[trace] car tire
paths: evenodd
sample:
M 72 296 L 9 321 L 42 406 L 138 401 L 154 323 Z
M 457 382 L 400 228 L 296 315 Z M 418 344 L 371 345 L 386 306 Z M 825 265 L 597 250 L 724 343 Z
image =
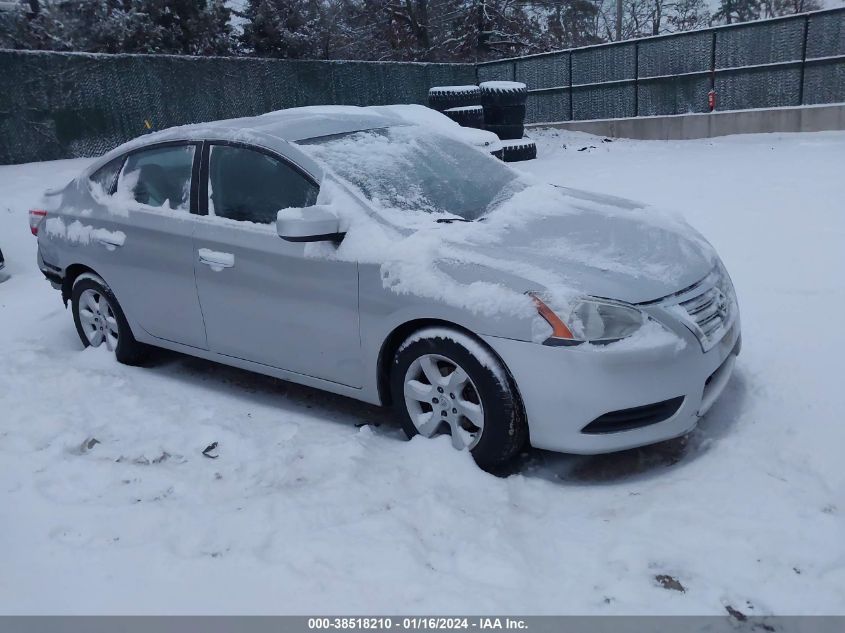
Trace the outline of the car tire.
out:
M 521 105 L 510 105 L 506 106 L 492 105 L 483 108 L 484 119 L 484 123 L 488 125 L 499 125 L 503 124 L 510 125 L 521 125 L 525 123 L 526 108 L 525 103 Z
M 501 361 L 479 341 L 460 331 L 446 328 L 425 328 L 412 335 L 398 349 L 393 360 L 390 375 L 391 397 L 408 438 L 420 434 L 431 437 L 445 431 L 451 434 L 453 447 L 464 450 L 469 449 L 476 463 L 485 470 L 493 470 L 504 465 L 518 454 L 527 441 L 528 431 L 520 400 L 509 376 Z
M 442 112 L 450 109 L 468 106 L 479 105 L 481 95 L 480 90 L 477 86 L 471 85 L 465 86 L 445 86 L 433 87 L 429 90 L 428 97 L 429 107 Z
M 117 362 L 129 365 L 137 365 L 145 359 L 149 348 L 135 339 L 122 310 L 115 296 L 103 279 L 89 272 L 78 277 L 74 282 L 71 294 L 71 305 L 75 326 L 80 339 L 85 347 L 103 344 L 114 351 Z
M 527 139 L 519 139 L 519 140 L 504 142 L 502 146 L 503 154 L 502 159 L 506 162 L 516 162 L 535 159 L 537 155 L 537 149 L 534 141 Z
M 514 106 L 525 105 L 527 98 L 527 88 L 525 83 L 504 81 L 492 81 L 490 82 L 484 82 L 479 85 L 480 97 L 480 104 L 486 108 L 492 106 Z
M 443 111 L 443 114 L 460 125 L 466 127 L 480 129 L 484 129 L 484 114 L 482 106 L 466 106 L 458 108 L 454 108 Z
M 501 124 L 497 125 L 485 125 L 486 130 L 494 133 L 502 140 L 510 140 L 521 139 L 524 134 L 524 125 L 520 124 Z

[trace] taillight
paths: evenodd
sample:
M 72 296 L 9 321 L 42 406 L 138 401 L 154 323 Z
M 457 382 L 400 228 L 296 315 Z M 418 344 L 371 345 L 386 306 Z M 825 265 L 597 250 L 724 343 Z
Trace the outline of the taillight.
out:
M 40 224 L 47 215 L 47 211 L 43 210 L 31 209 L 29 212 L 29 222 L 30 228 L 32 235 L 37 236 L 38 234 Z

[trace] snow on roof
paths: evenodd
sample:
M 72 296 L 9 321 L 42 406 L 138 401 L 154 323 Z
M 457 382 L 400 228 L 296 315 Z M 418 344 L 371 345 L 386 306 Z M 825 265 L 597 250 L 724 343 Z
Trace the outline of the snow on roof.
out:
M 294 142 L 321 137 L 400 125 L 420 125 L 438 133 L 457 138 L 476 145 L 488 145 L 487 141 L 497 137 L 489 132 L 462 127 L 441 113 L 421 105 L 409 104 L 398 104 L 385 106 L 311 106 L 279 110 L 256 116 L 179 126 L 148 134 L 131 141 L 127 145 L 151 143 L 175 139 L 198 139 L 216 136 L 232 140 L 258 142 L 269 138 L 289 142 Z
M 221 140 L 251 144 L 282 153 L 317 179 L 321 179 L 322 169 L 312 158 L 291 144 L 310 139 L 388 127 L 412 125 L 426 128 L 437 134 L 450 137 L 489 151 L 499 149 L 499 138 L 494 134 L 484 130 L 463 127 L 438 111 L 416 104 L 397 104 L 395 105 L 358 107 L 334 105 L 310 106 L 273 111 L 257 116 L 220 120 L 173 127 L 145 134 L 116 147 L 89 165 L 81 176 L 87 177 L 109 161 L 124 153 L 156 143 L 175 141 Z
M 406 125 L 410 123 L 404 118 L 385 110 L 379 112 L 375 108 L 350 106 L 309 106 L 275 111 L 256 116 L 206 122 L 172 127 L 142 135 L 115 148 L 88 167 L 86 175 L 121 153 L 155 143 L 177 140 L 201 140 L 206 139 L 244 142 L 283 151 L 287 154 L 296 153 L 287 143 L 320 137 L 399 125 Z M 313 165 L 300 165 L 316 176 L 318 172 Z M 449 121 L 448 117 L 431 112 Z
M 275 111 L 256 116 L 207 122 L 175 127 L 156 133 L 162 136 L 184 136 L 205 135 L 211 132 L 254 132 L 270 136 L 286 141 L 294 141 L 402 124 L 403 120 L 383 113 L 378 113 L 366 107 L 346 106 L 309 106 Z

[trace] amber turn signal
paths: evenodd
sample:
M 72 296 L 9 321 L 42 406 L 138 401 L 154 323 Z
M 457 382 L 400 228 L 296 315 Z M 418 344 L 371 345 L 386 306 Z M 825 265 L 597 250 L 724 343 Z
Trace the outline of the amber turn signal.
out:
M 536 307 L 539 314 L 553 329 L 552 338 L 575 340 L 574 337 L 569 329 L 550 307 L 545 304 L 536 294 L 529 293 Z

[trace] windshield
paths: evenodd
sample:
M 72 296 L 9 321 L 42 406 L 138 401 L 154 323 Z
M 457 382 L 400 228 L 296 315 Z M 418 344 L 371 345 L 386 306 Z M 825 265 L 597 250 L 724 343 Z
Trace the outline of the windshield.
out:
M 466 144 L 415 126 L 399 126 L 307 140 L 298 142 L 316 158 L 323 161 L 341 178 L 354 185 L 376 206 L 383 209 L 451 215 L 467 220 L 475 220 L 484 214 L 497 202 L 520 187 L 516 173 L 489 154 Z

